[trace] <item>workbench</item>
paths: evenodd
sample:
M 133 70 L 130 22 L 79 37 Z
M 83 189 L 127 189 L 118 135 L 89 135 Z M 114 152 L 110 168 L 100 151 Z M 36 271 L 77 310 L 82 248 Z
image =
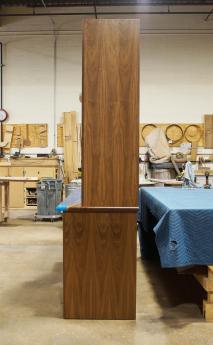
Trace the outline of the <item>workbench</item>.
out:
M 15 182 L 13 183 L 22 182 L 36 182 L 38 181 L 38 177 L 10 177 L 0 176 L 0 223 L 6 221 L 9 215 L 9 206 L 10 186 L 10 182 Z
M 149 181 L 162 186 L 169 187 L 181 187 L 183 185 L 183 181 L 178 181 L 175 179 L 158 179 L 150 178 Z
M 139 187 L 154 187 L 155 185 L 159 185 L 159 183 L 157 182 L 152 181 L 148 179 L 140 178 L 139 179 Z
M 179 272 L 186 274 L 192 274 L 204 289 L 207 293 L 207 300 L 203 300 L 203 312 L 206 320 L 213 321 L 213 252 L 212 248 L 213 238 L 213 189 L 208 190 L 199 188 L 195 189 L 177 188 L 168 188 L 161 187 L 157 188 L 141 188 L 139 192 L 139 205 L 140 209 L 138 214 L 140 247 L 142 257 L 154 255 L 154 245 L 158 251 L 160 258 L 162 268 L 177 268 Z
M 212 248 L 213 238 L 213 189 L 208 190 L 200 188 L 193 189 L 164 187 L 152 188 L 141 188 L 139 192 L 139 205 L 140 209 L 138 221 L 142 224 L 144 231 L 154 231 L 156 238 L 155 240 L 160 257 L 162 267 L 182 267 L 192 265 L 213 265 L 213 252 Z
M 48 177 L 56 178 L 58 174 L 59 166 L 59 160 L 56 158 L 49 158 L 43 157 L 41 158 L 24 158 L 10 159 L 8 160 L 4 158 L 0 159 L 0 176 L 9 177 L 25 178 L 26 177 L 37 177 L 38 179 Z M 30 206 L 27 200 L 28 191 L 36 188 L 36 184 L 34 181 L 27 179 L 19 179 L 17 182 L 11 179 L 9 183 L 10 185 L 9 206 L 10 208 L 25 209 L 29 209 L 37 207 L 35 206 Z

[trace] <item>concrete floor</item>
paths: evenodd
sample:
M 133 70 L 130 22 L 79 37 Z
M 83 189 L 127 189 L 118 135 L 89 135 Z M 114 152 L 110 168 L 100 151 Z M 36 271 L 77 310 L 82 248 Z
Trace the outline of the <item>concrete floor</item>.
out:
M 203 319 L 198 305 L 202 300 L 202 292 L 196 282 L 190 277 L 178 276 L 174 270 L 161 270 L 158 263 L 142 263 L 138 254 L 137 265 L 137 321 L 89 321 L 63 320 L 62 315 L 62 236 L 61 223 L 45 223 L 14 219 L 9 221 L 7 225 L 0 225 L 0 345 L 110 345 L 192 345 L 213 344 L 213 323 L 206 323 Z

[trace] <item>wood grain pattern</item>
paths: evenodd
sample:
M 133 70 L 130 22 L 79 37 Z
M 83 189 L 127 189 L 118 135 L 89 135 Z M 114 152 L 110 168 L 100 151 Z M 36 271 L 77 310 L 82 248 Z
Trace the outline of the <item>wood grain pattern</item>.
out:
M 138 170 L 139 130 L 139 20 L 94 20 L 85 20 L 83 42 L 83 206 L 137 206 Z
M 135 319 L 136 315 L 136 213 L 120 213 L 118 209 L 117 213 L 94 213 L 89 211 L 85 213 L 64 213 L 64 317 L 78 319 Z
M 213 148 L 213 115 L 205 115 L 204 118 L 204 125 L 205 141 L 205 148 Z

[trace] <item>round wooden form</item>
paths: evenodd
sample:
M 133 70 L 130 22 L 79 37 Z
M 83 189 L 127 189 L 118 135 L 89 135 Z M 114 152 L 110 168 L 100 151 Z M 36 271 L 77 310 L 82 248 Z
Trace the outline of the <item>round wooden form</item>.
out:
M 200 127 L 199 126 L 195 124 L 190 124 L 192 125 L 187 126 L 185 130 L 184 135 L 185 139 L 189 142 L 198 142 L 200 139 L 202 135 L 202 131 Z
M 177 124 L 172 124 L 167 127 L 165 132 L 168 142 L 174 144 L 182 140 L 184 133 L 182 127 Z
M 148 134 L 150 134 L 153 129 L 157 128 L 158 127 L 154 124 L 150 124 L 152 123 L 148 124 L 147 124 L 144 126 L 143 127 L 141 131 L 141 136 L 145 143 L 145 139 Z

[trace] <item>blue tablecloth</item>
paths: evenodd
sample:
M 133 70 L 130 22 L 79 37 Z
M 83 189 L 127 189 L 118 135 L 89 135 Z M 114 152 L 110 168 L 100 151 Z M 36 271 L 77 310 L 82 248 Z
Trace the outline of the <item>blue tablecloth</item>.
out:
M 213 265 L 213 190 L 197 189 L 171 188 L 155 188 L 141 188 L 139 191 L 139 206 L 138 221 L 140 222 L 139 233 L 140 242 L 143 241 L 143 232 L 147 233 L 153 230 L 155 234 L 155 240 L 160 257 L 162 267 L 181 267 L 191 265 Z M 146 249 L 146 243 L 141 243 L 141 248 Z

